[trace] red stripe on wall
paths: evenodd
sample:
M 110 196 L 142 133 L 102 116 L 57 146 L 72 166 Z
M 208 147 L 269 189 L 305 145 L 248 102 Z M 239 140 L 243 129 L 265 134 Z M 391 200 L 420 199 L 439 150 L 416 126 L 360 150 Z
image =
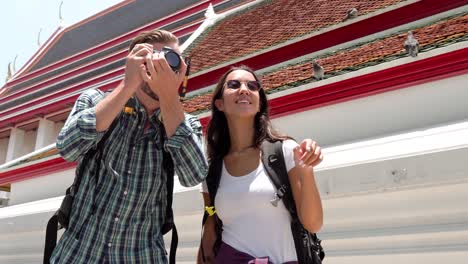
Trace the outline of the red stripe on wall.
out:
M 66 162 L 62 157 L 58 157 L 53 159 L 21 168 L 2 173 L 0 173 L 0 185 L 21 181 L 57 172 L 76 167 L 76 163 L 72 162 Z

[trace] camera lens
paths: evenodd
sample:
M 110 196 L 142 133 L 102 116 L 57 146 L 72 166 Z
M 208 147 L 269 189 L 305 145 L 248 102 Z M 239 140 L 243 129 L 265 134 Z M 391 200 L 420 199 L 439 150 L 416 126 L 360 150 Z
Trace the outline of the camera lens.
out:
M 179 69 L 181 62 L 181 58 L 179 54 L 169 47 L 164 47 L 161 52 L 164 54 L 166 60 L 173 71 L 177 71 Z M 161 51 L 155 50 L 153 50 L 153 54 Z
M 165 58 L 168 63 L 170 66 L 172 68 L 177 70 L 179 68 L 180 64 L 180 57 L 176 52 L 172 51 L 167 51 L 169 52 L 165 53 Z

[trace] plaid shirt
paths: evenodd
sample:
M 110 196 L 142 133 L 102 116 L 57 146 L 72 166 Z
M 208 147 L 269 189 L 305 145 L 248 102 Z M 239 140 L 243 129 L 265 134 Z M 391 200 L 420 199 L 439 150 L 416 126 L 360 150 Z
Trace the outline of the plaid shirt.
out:
M 168 139 L 160 133 L 159 109 L 149 117 L 150 126 L 144 129 L 148 117 L 142 105 L 137 100 L 134 114 L 121 113 L 118 117 L 118 122 L 103 147 L 103 160 L 91 160 L 86 168 L 73 205 L 69 228 L 64 233 L 53 253 L 50 263 L 167 263 L 167 258 L 161 228 L 165 218 L 166 198 L 166 176 L 162 166 L 163 148 L 171 154 L 180 183 L 184 186 L 193 186 L 203 181 L 207 173 L 207 166 L 203 151 L 201 138 L 202 130 L 198 118 L 187 115 L 185 121 L 176 130 L 175 134 Z M 99 90 L 92 89 L 83 93 L 78 99 L 57 139 L 57 146 L 63 158 L 70 161 L 79 160 L 90 148 L 95 147 L 104 134 L 96 131 L 96 104 L 106 96 Z M 100 166 L 98 175 L 92 175 L 98 161 Z

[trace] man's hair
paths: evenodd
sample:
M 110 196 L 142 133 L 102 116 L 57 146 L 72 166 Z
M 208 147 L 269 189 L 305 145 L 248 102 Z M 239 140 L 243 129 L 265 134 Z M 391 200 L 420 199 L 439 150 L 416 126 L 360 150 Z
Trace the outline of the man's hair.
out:
M 178 39 L 175 35 L 168 31 L 164 30 L 157 29 L 155 30 L 142 32 L 137 36 L 133 39 L 129 47 L 129 52 L 133 49 L 135 45 L 143 43 L 160 43 L 165 44 L 174 43 L 178 43 Z

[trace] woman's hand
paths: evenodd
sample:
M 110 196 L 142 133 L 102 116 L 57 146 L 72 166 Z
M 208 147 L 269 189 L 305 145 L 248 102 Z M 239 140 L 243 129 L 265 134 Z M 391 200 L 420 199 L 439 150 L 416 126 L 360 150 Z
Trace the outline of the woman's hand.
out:
M 214 217 L 208 217 L 208 218 L 203 231 L 201 243 L 203 244 L 203 251 L 205 259 L 205 262 L 203 262 L 202 252 L 200 247 L 198 254 L 197 261 L 198 264 L 207 264 L 214 263 L 215 255 L 214 257 L 213 247 L 215 243 L 216 239 L 216 235 L 214 225 Z
M 321 152 L 321 147 L 317 145 L 317 143 L 311 139 L 304 139 L 294 150 L 294 155 L 296 166 L 304 168 L 307 167 L 314 167 L 321 163 L 323 159 L 323 155 Z
M 321 228 L 323 223 L 323 212 L 320 195 L 315 181 L 314 166 L 317 166 L 323 159 L 323 154 L 321 153 L 321 149 L 316 142 L 310 139 L 305 139 L 293 150 L 294 154 L 294 158 L 296 166 L 292 169 L 288 173 L 299 218 L 301 222 L 308 231 L 314 233 L 318 232 Z

